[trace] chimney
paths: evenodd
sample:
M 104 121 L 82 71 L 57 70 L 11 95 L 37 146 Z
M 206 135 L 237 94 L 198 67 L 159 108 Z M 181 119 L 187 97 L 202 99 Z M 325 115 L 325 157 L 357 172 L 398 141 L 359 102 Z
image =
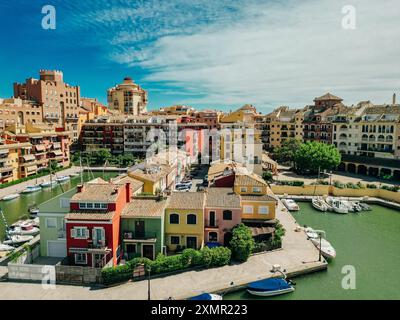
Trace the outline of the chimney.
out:
M 83 185 L 79 184 L 81 185 L 77 185 L 77 193 L 81 193 L 83 190 Z
M 126 203 L 130 203 L 131 201 L 132 196 L 133 196 L 132 194 L 131 183 L 127 182 L 125 186 L 126 190 Z
M 393 96 L 392 104 L 395 105 L 396 103 L 396 93 L 394 93 Z

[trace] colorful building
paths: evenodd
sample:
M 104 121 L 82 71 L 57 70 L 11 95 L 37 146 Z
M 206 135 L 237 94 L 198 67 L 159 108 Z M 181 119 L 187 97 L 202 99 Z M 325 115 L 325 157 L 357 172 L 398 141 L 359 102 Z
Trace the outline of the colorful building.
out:
M 206 189 L 206 197 L 204 214 L 205 218 L 205 228 L 204 235 L 206 244 L 217 244 L 228 246 L 231 239 L 231 232 L 232 228 L 241 223 L 242 214 L 241 201 L 240 196 L 234 193 L 232 188 L 214 188 L 216 187 Z
M 168 202 L 167 198 L 151 197 L 134 197 L 130 203 L 123 209 L 121 216 L 121 226 L 122 244 L 123 256 L 127 261 L 136 257 L 145 257 L 153 260 L 158 254 L 163 252 L 164 242 L 164 211 Z
M 176 180 L 176 168 L 168 165 L 156 164 L 152 164 L 148 165 L 146 164 L 128 173 L 129 176 L 144 183 L 142 192 L 150 194 L 156 194 L 165 190 L 172 187 Z
M 94 182 L 88 183 L 78 187 L 77 192 L 71 199 L 70 204 L 70 212 L 65 216 L 67 237 L 67 253 L 70 264 L 97 267 L 102 267 L 106 265 L 117 265 L 121 258 L 122 252 L 120 234 L 120 216 L 126 205 L 132 201 L 131 188 L 129 183 L 122 185 L 106 182 L 99 179 Z
M 179 249 L 187 248 L 200 249 L 204 244 L 204 216 L 205 194 L 204 192 L 172 192 L 169 202 L 165 210 L 165 243 L 168 250 L 173 252 Z

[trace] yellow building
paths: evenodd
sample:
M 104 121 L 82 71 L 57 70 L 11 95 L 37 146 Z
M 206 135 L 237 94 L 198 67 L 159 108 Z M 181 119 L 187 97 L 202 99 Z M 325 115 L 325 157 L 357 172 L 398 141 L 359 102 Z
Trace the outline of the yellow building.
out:
M 28 149 L 28 150 L 32 148 L 32 145 L 29 143 L 18 143 L 17 141 L 9 140 L 4 140 L 0 142 L 0 183 L 5 183 L 13 181 L 19 179 L 19 157 L 25 152 L 22 150 Z
M 272 150 L 277 147 L 280 147 L 283 142 L 289 139 L 295 139 L 302 142 L 303 140 L 303 129 L 304 111 L 297 109 L 292 109 L 292 110 L 287 107 L 283 106 L 278 108 L 271 113 L 263 117 L 263 129 L 261 135 L 265 150 Z
M 259 130 L 257 128 L 255 120 L 258 116 L 255 108 L 250 105 L 246 105 L 241 108 L 223 117 L 220 121 L 221 132 L 220 147 L 220 159 L 226 161 L 233 161 L 244 164 L 250 171 L 258 174 L 262 174 L 262 167 L 261 163 L 262 157 L 262 144 Z
M 112 88 L 107 91 L 108 103 L 110 109 L 117 110 L 121 113 L 131 115 L 139 115 L 146 112 L 147 102 L 147 92 L 134 82 L 131 77 L 126 77 L 122 83 Z
M 199 249 L 204 246 L 204 216 L 205 196 L 204 192 L 172 192 L 169 203 L 166 208 L 165 213 L 165 239 L 166 245 L 169 251 L 176 251 L 177 248 L 188 248 Z
M 272 194 L 266 182 L 262 178 L 255 174 L 249 174 L 236 172 L 234 187 L 234 192 L 241 195 L 242 215 L 242 220 L 257 220 L 261 221 L 275 219 L 277 200 L 269 194 Z
M 143 192 L 146 193 L 156 194 L 157 192 L 161 192 L 172 186 L 173 182 L 175 184 L 176 168 L 168 165 L 146 165 L 133 171 L 128 173 L 129 176 L 144 183 L 143 184 Z

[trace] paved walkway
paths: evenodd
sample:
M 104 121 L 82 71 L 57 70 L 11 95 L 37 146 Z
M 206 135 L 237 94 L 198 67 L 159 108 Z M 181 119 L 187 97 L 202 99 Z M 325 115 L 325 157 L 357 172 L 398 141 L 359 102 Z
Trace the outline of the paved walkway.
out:
M 230 287 L 233 281 L 233 286 L 239 286 L 254 281 L 267 278 L 272 276 L 271 271 L 273 264 L 279 264 L 289 273 L 301 273 L 308 269 L 326 267 L 326 262 L 318 262 L 318 251 L 303 232 L 294 232 L 297 225 L 294 219 L 283 207 L 280 202 L 277 217 L 286 229 L 282 250 L 252 256 L 246 263 L 199 271 L 191 271 L 163 278 L 151 280 L 152 299 L 182 299 L 205 292 L 214 292 L 223 291 Z M 142 300 L 147 299 L 147 280 L 138 282 L 131 282 L 117 286 L 103 289 L 74 286 L 63 286 L 59 285 L 53 290 L 47 290 L 39 284 L 4 282 L 0 283 L 0 299 L 79 299 L 83 300 L 96 299 L 123 299 Z

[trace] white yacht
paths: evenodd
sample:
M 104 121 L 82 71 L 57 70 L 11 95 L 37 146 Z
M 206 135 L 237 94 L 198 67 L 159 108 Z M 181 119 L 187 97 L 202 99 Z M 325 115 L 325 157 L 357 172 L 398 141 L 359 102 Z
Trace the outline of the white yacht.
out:
M 314 197 L 313 199 L 312 197 L 312 204 L 314 208 L 320 211 L 325 212 L 328 210 L 328 206 L 324 200 L 318 197 Z
M 290 211 L 299 211 L 300 209 L 298 205 L 294 200 L 290 199 L 282 199 L 282 202 L 286 208 Z

